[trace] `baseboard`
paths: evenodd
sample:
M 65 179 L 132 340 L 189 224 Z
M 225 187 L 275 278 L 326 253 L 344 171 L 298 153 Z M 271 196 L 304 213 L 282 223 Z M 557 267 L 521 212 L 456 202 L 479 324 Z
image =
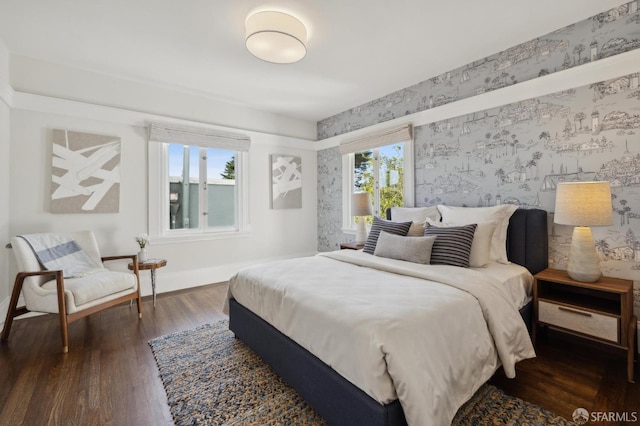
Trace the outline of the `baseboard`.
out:
M 242 268 L 258 264 L 299 257 L 311 256 L 317 254 L 317 252 L 293 255 L 258 259 L 230 264 L 192 270 L 172 272 L 169 268 L 161 268 L 156 270 L 156 294 L 186 289 L 216 283 L 227 281 Z M 140 271 L 141 293 L 144 297 L 152 294 L 151 278 L 149 271 Z
M 156 270 L 156 294 L 177 291 L 227 281 L 242 268 L 253 265 L 262 263 L 299 257 L 311 256 L 317 254 L 317 252 L 293 255 L 258 259 L 231 264 L 207 268 L 186 271 L 170 272 L 162 268 Z M 151 277 L 149 271 L 140 271 L 141 291 L 142 296 L 148 296 L 152 295 Z M 3 326 L 9 306 L 10 298 L 7 298 L 0 302 L 0 328 Z M 30 316 L 41 315 L 38 313 L 28 313 L 19 318 L 26 318 Z M 25 304 L 21 296 L 17 306 L 22 306 Z

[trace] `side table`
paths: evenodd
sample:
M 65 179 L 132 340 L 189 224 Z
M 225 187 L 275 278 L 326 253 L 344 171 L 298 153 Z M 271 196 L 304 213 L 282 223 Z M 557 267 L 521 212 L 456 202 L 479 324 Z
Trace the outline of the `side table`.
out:
M 166 266 L 167 262 L 166 259 L 155 258 L 145 260 L 144 262 L 138 262 L 138 270 L 150 270 L 152 289 L 153 305 L 155 309 L 156 306 L 156 282 L 155 273 L 156 269 Z M 128 263 L 128 269 L 133 271 L 133 263 Z
M 596 282 L 582 282 L 571 279 L 565 271 L 547 268 L 534 276 L 534 323 L 532 339 L 535 345 L 538 325 L 551 327 L 611 345 L 627 351 L 627 378 L 629 383 L 634 383 L 634 361 L 637 351 L 635 341 L 636 335 L 637 319 L 633 312 L 633 281 L 603 276 Z

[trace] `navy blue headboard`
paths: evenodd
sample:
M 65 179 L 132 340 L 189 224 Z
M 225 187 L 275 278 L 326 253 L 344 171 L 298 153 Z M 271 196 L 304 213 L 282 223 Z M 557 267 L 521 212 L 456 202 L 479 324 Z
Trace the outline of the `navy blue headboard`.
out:
M 526 267 L 533 275 L 548 267 L 548 244 L 547 211 L 539 209 L 517 209 L 511 217 L 507 235 L 507 249 L 508 259 L 512 262 Z M 391 219 L 391 211 L 389 208 L 386 213 L 387 219 Z

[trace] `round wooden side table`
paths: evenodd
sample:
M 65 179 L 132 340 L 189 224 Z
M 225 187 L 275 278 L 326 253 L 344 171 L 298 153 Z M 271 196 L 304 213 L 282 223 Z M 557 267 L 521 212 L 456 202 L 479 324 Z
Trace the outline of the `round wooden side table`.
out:
M 155 309 L 156 303 L 156 275 L 155 273 L 156 269 L 166 266 L 168 260 L 157 258 L 152 258 L 142 262 L 138 262 L 138 270 L 150 270 L 152 289 L 153 305 Z M 129 263 L 128 268 L 130 271 L 134 269 L 133 263 Z

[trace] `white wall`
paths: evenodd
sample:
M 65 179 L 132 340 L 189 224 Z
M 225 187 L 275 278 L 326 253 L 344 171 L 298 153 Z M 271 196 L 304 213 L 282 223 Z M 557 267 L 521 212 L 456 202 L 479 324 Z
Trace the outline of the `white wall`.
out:
M 46 62 L 21 56 L 10 55 L 10 84 L 16 92 L 44 95 L 62 99 L 76 100 L 88 103 L 156 114 L 195 121 L 312 140 L 316 139 L 317 130 L 315 122 L 294 119 L 267 112 L 228 103 L 199 94 L 174 90 L 169 88 L 140 81 L 134 81 Z
M 11 113 L 11 160 L 9 176 L 12 183 L 9 196 L 10 201 L 9 234 L 14 235 L 23 233 L 64 231 L 82 229 L 94 229 L 104 255 L 137 252 L 133 236 L 147 231 L 147 180 L 148 130 L 141 125 L 131 124 L 134 120 L 103 121 L 97 118 L 109 116 L 110 109 L 101 114 L 99 110 L 73 117 L 72 111 L 82 104 L 73 103 L 73 108 L 67 108 L 69 102 L 39 97 L 28 96 L 29 102 L 24 102 L 25 95 L 16 92 L 17 106 Z M 158 271 L 158 290 L 162 292 L 226 280 L 242 266 L 274 259 L 314 254 L 317 246 L 316 203 L 316 155 L 309 141 L 257 133 L 251 133 L 252 145 L 249 153 L 250 171 L 250 216 L 252 230 L 247 237 L 182 243 L 151 244 L 150 256 L 168 258 L 168 266 Z M 119 136 L 122 142 L 122 176 L 119 214 L 89 214 L 61 215 L 48 213 L 51 185 L 51 150 L 53 129 L 66 129 L 84 132 Z M 270 153 L 288 153 L 301 156 L 303 161 L 303 209 L 271 210 L 269 206 L 269 157 Z M 152 293 L 148 273 L 142 272 L 144 295 Z M 61 113 L 48 112 L 50 102 L 57 103 Z M 137 114 L 121 111 L 124 115 L 133 117 Z
M 0 315 L 3 315 L 0 321 L 4 321 L 4 314 L 8 301 L 11 286 L 11 282 L 8 265 L 9 261 L 10 251 L 5 249 L 4 246 L 9 237 L 9 167 L 10 161 L 9 157 L 10 137 L 10 107 L 11 89 L 8 84 L 9 78 L 9 53 L 0 39 L 0 200 L 4 200 L 0 205 Z

